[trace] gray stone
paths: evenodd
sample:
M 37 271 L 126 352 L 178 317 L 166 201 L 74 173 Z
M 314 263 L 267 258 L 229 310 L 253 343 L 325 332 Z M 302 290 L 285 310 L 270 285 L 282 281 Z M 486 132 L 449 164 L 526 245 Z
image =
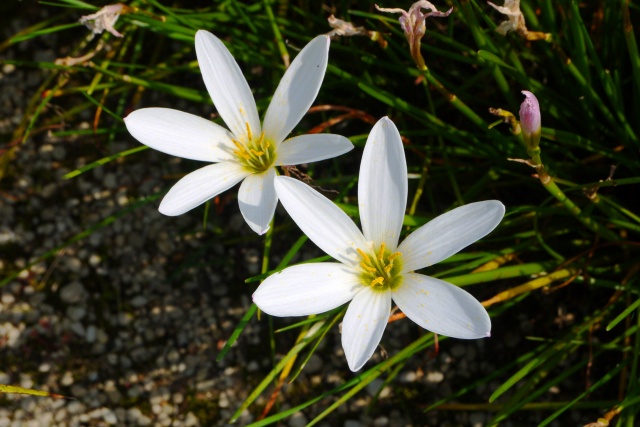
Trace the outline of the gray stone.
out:
M 305 415 L 301 412 L 296 412 L 289 418 L 289 422 L 288 423 L 289 427 L 302 427 L 306 426 L 308 421 Z
M 64 303 L 69 304 L 76 304 L 84 301 L 87 297 L 87 293 L 81 283 L 76 281 L 62 287 L 59 293 L 60 298 Z

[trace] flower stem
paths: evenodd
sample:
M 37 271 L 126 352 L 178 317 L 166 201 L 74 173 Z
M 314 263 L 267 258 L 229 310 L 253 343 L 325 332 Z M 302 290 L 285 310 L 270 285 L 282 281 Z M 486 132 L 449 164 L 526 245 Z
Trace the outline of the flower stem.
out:
M 566 196 L 566 195 L 558 186 L 547 172 L 541 160 L 541 151 L 539 147 L 527 151 L 531 158 L 529 164 L 536 169 L 538 176 L 545 189 L 557 200 L 577 219 L 587 228 L 608 241 L 617 241 L 621 239 L 615 233 L 601 225 L 590 217 L 582 214 L 581 209 Z M 522 132 L 520 136 L 522 139 Z
M 409 215 L 414 215 L 421 197 L 423 193 L 427 178 L 428 166 L 431 160 L 426 152 L 422 167 L 420 172 L 421 176 L 412 201 L 409 211 Z M 450 166 L 450 162 L 448 160 L 448 154 L 445 149 L 444 142 L 441 136 L 437 137 L 439 147 L 445 162 L 445 166 L 456 198 L 457 204 L 461 206 L 464 202 L 454 174 Z M 426 94 L 430 113 L 435 116 L 435 107 L 428 86 L 427 80 L 423 80 L 423 83 L 426 89 Z M 423 68 L 424 72 L 428 73 L 428 69 L 425 64 Z
M 272 219 L 270 225 L 270 226 L 265 235 L 265 239 L 263 255 L 262 262 L 261 270 L 261 274 L 264 274 L 269 271 L 269 261 L 270 253 L 272 242 L 274 226 L 274 219 Z
M 462 101 L 454 94 L 449 91 L 429 70 L 426 65 L 419 68 L 419 69 L 426 80 L 438 90 L 450 104 L 464 115 L 471 121 L 481 129 L 486 130 L 487 126 L 486 122 Z

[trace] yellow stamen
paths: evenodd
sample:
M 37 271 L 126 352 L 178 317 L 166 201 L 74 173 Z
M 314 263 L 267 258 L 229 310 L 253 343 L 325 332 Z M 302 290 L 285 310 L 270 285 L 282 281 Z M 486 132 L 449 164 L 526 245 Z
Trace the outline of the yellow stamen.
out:
M 262 151 L 257 151 L 253 149 L 251 149 L 251 152 L 255 155 L 257 156 L 261 156 L 265 153 Z
M 357 250 L 360 255 L 364 260 L 365 263 L 370 264 L 371 264 L 371 260 L 370 259 L 367 255 L 368 254 L 364 253 L 361 249 L 357 248 Z
M 251 131 L 250 126 L 248 122 L 245 122 L 246 127 L 247 131 L 248 140 L 251 141 L 253 140 L 253 136 Z
M 232 139 L 232 141 L 236 147 L 239 151 L 245 151 L 245 147 L 236 140 L 234 139 Z
M 382 284 L 384 282 L 384 278 L 382 277 L 377 277 L 376 279 L 372 280 L 370 286 L 373 287 L 377 285 Z
M 391 271 L 393 267 L 393 263 L 392 262 L 383 268 L 383 269 L 386 274 L 389 274 Z
M 389 255 L 388 259 L 390 262 L 394 260 L 398 257 L 401 256 L 401 252 L 397 252 L 390 255 Z
M 385 246 L 386 246 L 384 242 L 382 242 L 380 246 L 380 248 L 377 256 L 379 261 L 383 261 L 385 252 Z
M 375 273 L 377 270 L 375 268 L 368 265 L 363 262 L 360 262 L 360 266 L 366 270 L 372 273 Z

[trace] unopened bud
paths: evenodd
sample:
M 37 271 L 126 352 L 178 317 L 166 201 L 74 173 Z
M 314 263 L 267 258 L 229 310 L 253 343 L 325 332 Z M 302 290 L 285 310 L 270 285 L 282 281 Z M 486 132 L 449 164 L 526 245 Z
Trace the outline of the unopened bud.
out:
M 537 99 L 530 91 L 522 91 L 526 98 L 521 105 L 519 113 L 520 119 L 520 123 L 524 141 L 528 150 L 536 149 L 539 144 L 541 132 L 541 116 L 539 104 Z

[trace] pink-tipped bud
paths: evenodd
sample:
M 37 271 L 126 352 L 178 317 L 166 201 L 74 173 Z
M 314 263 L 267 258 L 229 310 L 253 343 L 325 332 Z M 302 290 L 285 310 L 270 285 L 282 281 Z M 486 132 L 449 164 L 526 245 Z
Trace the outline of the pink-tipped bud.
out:
M 538 101 L 534 94 L 526 90 L 521 92 L 526 97 L 521 105 L 519 113 L 520 119 L 520 123 L 525 143 L 529 150 L 537 148 L 539 144 L 541 131 L 541 115 Z

